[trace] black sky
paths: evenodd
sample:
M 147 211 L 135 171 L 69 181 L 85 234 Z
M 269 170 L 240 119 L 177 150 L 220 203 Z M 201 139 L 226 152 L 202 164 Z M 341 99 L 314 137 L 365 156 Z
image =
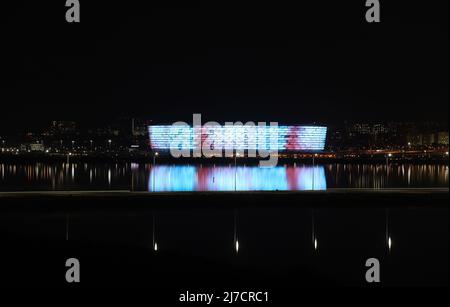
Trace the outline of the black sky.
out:
M 448 1 L 382 1 L 381 24 L 365 23 L 365 0 L 357 1 L 311 1 L 314 5 L 302 1 L 296 6 L 257 3 L 244 7 L 240 4 L 224 3 L 220 6 L 174 7 L 143 6 L 135 2 L 81 1 L 81 24 L 65 23 L 65 1 L 35 1 L 2 9 L 0 102 L 2 110 L 1 130 L 45 125 L 52 119 L 72 119 L 84 121 L 103 121 L 119 116 L 139 116 L 164 121 L 188 120 L 193 112 L 203 113 L 205 120 L 225 121 L 230 120 L 271 120 L 294 123 L 352 120 L 425 120 L 448 121 L 449 81 L 449 14 Z

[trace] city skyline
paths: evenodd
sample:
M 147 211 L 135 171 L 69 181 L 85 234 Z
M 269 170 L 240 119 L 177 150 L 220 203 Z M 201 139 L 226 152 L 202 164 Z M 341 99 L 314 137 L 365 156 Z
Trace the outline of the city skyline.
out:
M 44 133 L 55 128 L 55 125 L 63 125 L 70 126 L 70 130 L 77 130 L 78 132 L 101 128 L 106 129 L 113 127 L 129 127 L 131 130 L 133 126 L 156 124 L 160 124 L 169 125 L 187 119 L 185 118 L 172 118 L 172 121 L 168 120 L 159 120 L 150 116 L 148 117 L 142 116 L 122 116 L 94 121 L 85 121 L 68 117 L 49 120 L 42 120 L 33 126 L 25 126 L 19 123 L 17 125 L 5 127 L 0 131 L 0 136 L 16 135 L 28 133 Z M 367 120 L 358 119 L 350 120 L 346 119 L 342 120 L 334 119 L 330 121 L 315 121 L 315 120 L 291 122 L 292 121 L 282 121 L 277 123 L 281 125 L 292 125 L 296 124 L 311 125 L 324 125 L 334 128 L 353 125 L 358 126 L 362 129 L 369 127 L 372 129 L 378 125 L 384 126 L 395 125 L 408 125 L 420 127 L 425 127 L 429 130 L 437 129 L 448 130 L 449 126 L 448 120 L 380 120 L 382 119 Z M 205 121 L 214 121 L 223 124 L 231 120 L 218 121 L 211 118 Z M 247 120 L 236 120 L 231 122 L 239 122 L 246 123 L 253 120 Z M 277 122 L 269 119 L 265 122 Z
M 83 152 L 95 154 L 105 152 L 115 152 L 123 154 L 129 151 L 133 156 L 137 151 L 142 155 L 146 155 L 154 151 L 162 150 L 161 144 L 165 144 L 171 140 L 167 136 L 170 125 L 161 125 L 153 120 L 138 118 L 129 118 L 121 117 L 104 125 L 88 126 L 81 127 L 76 121 L 53 121 L 45 128 L 40 130 L 11 134 L 0 133 L 0 142 L 2 153 L 15 152 L 31 152 L 61 153 L 67 151 L 74 153 Z M 362 150 L 398 150 L 405 151 L 418 150 L 417 154 L 432 150 L 442 154 L 448 152 L 449 136 L 447 123 L 429 122 L 383 122 L 379 121 L 367 122 L 358 121 L 352 122 L 345 121 L 337 125 L 323 125 L 325 142 L 320 146 L 323 152 L 344 152 L 349 150 L 356 153 Z M 150 127 L 164 128 L 165 133 L 158 133 L 152 136 Z M 288 141 L 296 145 L 306 141 L 302 137 L 298 144 L 291 136 Z M 282 123 L 278 123 L 278 129 L 285 130 L 290 127 Z M 284 143 L 279 140 L 282 149 Z M 321 125 L 309 125 L 317 127 Z

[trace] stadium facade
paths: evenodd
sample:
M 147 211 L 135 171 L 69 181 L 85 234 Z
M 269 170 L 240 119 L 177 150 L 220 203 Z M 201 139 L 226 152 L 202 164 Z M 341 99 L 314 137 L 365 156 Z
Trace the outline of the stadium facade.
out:
M 275 150 L 279 152 L 318 152 L 324 150 L 326 141 L 327 127 L 321 126 L 294 126 L 249 126 L 245 125 L 217 126 L 193 128 L 192 126 L 160 125 L 150 125 L 148 128 L 150 144 L 153 151 L 163 152 L 168 151 L 172 148 L 194 150 L 198 145 L 219 148 L 225 150 L 234 150 L 238 151 L 247 150 Z

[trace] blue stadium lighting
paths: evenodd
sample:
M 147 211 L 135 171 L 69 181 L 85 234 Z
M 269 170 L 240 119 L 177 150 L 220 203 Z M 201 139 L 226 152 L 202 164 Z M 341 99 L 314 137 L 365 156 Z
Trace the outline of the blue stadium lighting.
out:
M 195 140 L 203 140 L 208 139 L 209 143 L 224 149 L 242 150 L 252 150 L 271 149 L 281 151 L 320 151 L 324 150 L 326 138 L 327 127 L 319 126 L 255 126 L 252 131 L 246 126 L 224 126 L 195 129 L 188 126 L 153 125 L 148 127 L 151 145 L 153 150 L 170 150 L 172 145 L 176 144 L 178 149 L 187 149 L 191 150 L 195 149 Z M 270 140 L 277 136 L 276 148 L 270 148 Z M 198 137 L 194 137 L 196 133 Z
M 150 170 L 148 186 L 148 190 L 160 192 L 165 191 L 231 191 L 235 190 L 242 191 L 272 191 L 277 190 L 281 191 L 290 190 L 327 190 L 327 185 L 324 166 L 280 167 L 270 168 L 248 167 L 237 167 L 237 169 L 230 167 L 217 167 L 213 168 L 189 166 L 156 166 Z

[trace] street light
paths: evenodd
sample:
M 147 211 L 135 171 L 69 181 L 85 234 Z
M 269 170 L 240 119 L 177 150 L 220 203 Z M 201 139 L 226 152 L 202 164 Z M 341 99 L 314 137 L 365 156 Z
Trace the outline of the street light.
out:
M 386 240 L 388 251 L 389 255 L 390 254 L 392 246 L 392 241 L 390 233 L 390 226 L 389 211 L 390 210 L 386 209 L 385 216 L 385 230 Z
M 236 254 L 239 252 L 239 245 L 237 223 L 238 213 L 235 209 L 234 214 L 234 246 Z
M 386 155 L 386 167 L 388 167 L 389 159 L 390 158 L 392 157 L 392 153 L 390 153 Z
M 112 141 L 110 138 L 108 141 L 109 147 L 109 151 L 111 151 L 111 145 Z
M 235 162 L 234 160 L 235 164 L 235 192 L 237 189 L 237 157 L 241 156 L 239 155 L 241 154 L 237 153 L 235 155 Z
M 155 181 L 156 177 L 155 174 L 156 158 L 159 154 L 158 152 L 155 152 L 153 156 L 153 169 L 151 170 L 153 175 L 152 174 L 153 180 L 153 193 L 155 190 Z
M 389 157 L 390 159 L 392 157 L 392 153 L 390 153 L 386 155 L 386 181 L 388 184 L 389 176 Z
M 312 209 L 311 214 L 311 226 L 312 242 L 314 250 L 315 251 L 319 250 L 318 249 L 318 242 L 316 234 L 316 232 L 315 227 L 316 229 L 315 222 L 315 214 L 314 209 Z
M 156 226 L 155 221 L 156 223 L 155 214 L 154 212 L 153 214 L 152 233 L 152 241 L 153 249 L 156 253 L 158 250 L 158 245 L 156 239 Z
M 155 152 L 153 158 L 153 164 L 155 167 L 156 163 L 156 157 L 160 154 L 157 152 Z
M 319 156 L 318 155 L 317 153 L 313 155 L 312 166 L 312 173 L 313 171 L 312 178 L 312 190 L 314 190 L 315 178 L 315 157 Z

